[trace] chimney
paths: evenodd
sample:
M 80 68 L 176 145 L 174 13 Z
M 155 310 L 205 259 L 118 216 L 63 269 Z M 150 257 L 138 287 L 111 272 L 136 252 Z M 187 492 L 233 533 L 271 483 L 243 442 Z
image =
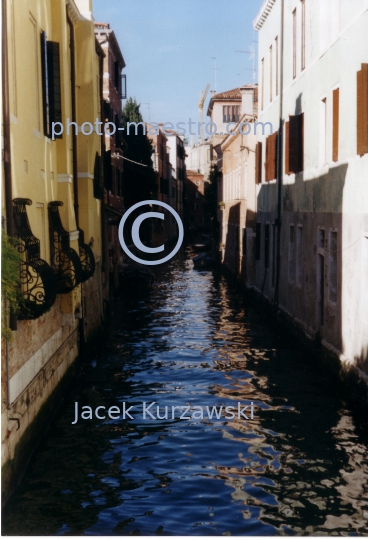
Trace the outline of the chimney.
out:
M 242 96 L 242 102 L 241 111 L 242 115 L 247 114 L 253 116 L 254 114 L 254 87 L 240 87 L 240 92 Z

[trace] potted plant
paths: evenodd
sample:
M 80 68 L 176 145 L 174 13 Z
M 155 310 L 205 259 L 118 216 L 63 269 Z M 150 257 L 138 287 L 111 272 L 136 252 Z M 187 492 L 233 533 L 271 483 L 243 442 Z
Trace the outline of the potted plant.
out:
M 219 205 L 219 209 L 224 209 L 225 207 L 225 202 L 223 201 L 221 201 L 217 204 Z

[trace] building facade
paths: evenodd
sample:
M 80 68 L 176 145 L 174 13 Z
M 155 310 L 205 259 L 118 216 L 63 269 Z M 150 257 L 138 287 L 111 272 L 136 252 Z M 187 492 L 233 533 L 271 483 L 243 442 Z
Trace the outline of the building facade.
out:
M 233 132 L 224 139 L 221 145 L 222 161 L 222 181 L 219 206 L 219 210 L 221 226 L 221 260 L 228 270 L 249 285 L 253 284 L 254 278 L 254 256 L 253 258 L 256 211 L 255 164 L 256 135 L 254 127 L 257 113 L 257 97 L 258 89 L 257 85 L 246 85 L 240 88 L 242 98 L 239 118 L 237 123 L 232 126 Z
M 157 179 L 155 199 L 164 202 L 176 210 L 176 182 L 173 178 L 172 167 L 170 160 L 168 144 L 168 138 L 163 132 L 162 128 L 163 124 L 159 123 L 158 126 L 152 126 L 148 124 L 147 128 L 151 130 L 149 137 L 152 142 L 154 152 L 152 156 L 153 167 L 157 175 Z M 166 209 L 161 206 L 161 210 L 165 216 L 164 221 L 156 220 L 153 231 L 153 236 L 152 240 L 154 245 L 160 245 L 175 238 L 177 234 L 176 223 L 172 214 Z
M 203 231 L 206 224 L 204 210 L 204 202 L 205 184 L 204 175 L 196 171 L 188 170 L 186 171 L 187 177 L 187 181 L 186 196 L 187 204 L 186 208 L 187 212 L 187 225 L 191 231 Z
M 274 128 L 260 136 L 257 145 L 257 203 L 255 288 L 271 302 L 276 304 L 285 317 L 302 330 L 307 337 L 318 342 L 340 360 L 342 368 L 350 368 L 359 373 L 368 372 L 368 333 L 367 316 L 368 274 L 361 269 L 367 268 L 368 254 L 368 48 L 366 34 L 368 23 L 368 6 L 366 0 L 327 2 L 308 0 L 265 0 L 254 22 L 254 27 L 259 33 L 260 121 L 269 122 Z
M 101 119 L 101 69 L 103 52 L 95 39 L 91 3 L 87 0 L 48 1 L 41 4 L 35 0 L 16 1 L 8 0 L 3 3 L 3 33 L 7 44 L 3 52 L 3 141 L 5 150 L 3 164 L 3 191 L 6 210 L 4 225 L 9 236 L 15 237 L 21 257 L 20 279 L 23 300 L 15 318 L 11 316 L 12 341 L 2 341 L 2 443 L 3 495 L 7 496 L 26 463 L 43 422 L 53 409 L 57 392 L 72 370 L 81 347 L 99 326 L 103 315 L 103 294 L 102 239 L 100 215 L 101 200 L 95 195 L 102 177 L 95 175 L 95 165 L 101 154 L 101 137 L 92 131 L 96 119 Z
M 122 100 L 124 93 L 122 71 L 126 65 L 114 32 L 108 23 L 96 23 L 94 25 L 96 37 L 104 53 L 103 68 L 103 106 L 104 122 L 111 122 L 109 128 L 103 136 L 104 140 L 104 177 L 102 217 L 108 240 L 106 248 L 110 281 L 113 286 L 117 288 L 119 269 L 123 264 L 123 255 L 118 236 L 118 226 L 123 213 L 124 204 L 123 193 L 123 141 L 120 129 L 122 125 Z

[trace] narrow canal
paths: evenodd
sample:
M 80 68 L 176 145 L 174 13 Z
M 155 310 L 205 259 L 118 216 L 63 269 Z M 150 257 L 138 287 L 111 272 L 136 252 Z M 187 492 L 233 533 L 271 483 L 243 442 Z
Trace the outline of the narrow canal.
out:
M 114 302 L 112 326 L 104 349 L 93 357 L 86 372 L 70 392 L 64 405 L 38 449 L 25 476 L 4 511 L 3 534 L 39 535 L 210 535 L 361 535 L 368 534 L 368 441 L 366 432 L 323 371 L 318 371 L 308 354 L 270 323 L 256 304 L 248 300 L 224 277 L 213 272 L 195 271 L 190 260 L 183 255 L 157 274 L 154 288 L 148 297 L 133 301 Z M 130 412 L 135 419 L 80 420 L 73 425 L 76 401 L 81 406 L 135 406 Z M 206 410 L 215 407 L 235 407 L 235 418 L 209 418 Z M 172 413 L 171 406 L 190 406 L 189 416 L 197 410 L 197 418 L 179 419 L 179 408 Z M 238 402 L 243 408 L 252 402 L 254 406 L 254 418 L 238 417 Z M 142 413 L 142 402 L 155 404 L 150 410 L 155 419 Z M 156 405 L 162 418 L 168 405 L 168 418 L 158 419 Z M 205 410 L 201 420 L 199 407 Z

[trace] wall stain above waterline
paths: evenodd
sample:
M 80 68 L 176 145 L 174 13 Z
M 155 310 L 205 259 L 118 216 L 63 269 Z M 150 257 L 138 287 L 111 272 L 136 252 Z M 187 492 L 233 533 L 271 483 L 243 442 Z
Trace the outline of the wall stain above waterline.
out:
M 325 372 L 317 370 L 309 355 L 277 328 L 270 325 L 258 307 L 247 300 L 217 273 L 193 271 L 191 262 L 181 258 L 158 271 L 154 289 L 149 296 L 135 302 L 116 302 L 110 334 L 105 349 L 96 354 L 78 385 L 70 391 L 65 405 L 38 449 L 24 479 L 4 510 L 2 534 L 102 534 L 106 535 L 153 534 L 223 535 L 368 534 L 368 436 Z M 81 421 L 73 425 L 75 401 L 93 407 L 156 401 L 160 408 L 185 403 L 212 407 L 254 402 L 256 406 L 254 420 L 239 420 L 143 420 L 141 413 L 133 420 Z

